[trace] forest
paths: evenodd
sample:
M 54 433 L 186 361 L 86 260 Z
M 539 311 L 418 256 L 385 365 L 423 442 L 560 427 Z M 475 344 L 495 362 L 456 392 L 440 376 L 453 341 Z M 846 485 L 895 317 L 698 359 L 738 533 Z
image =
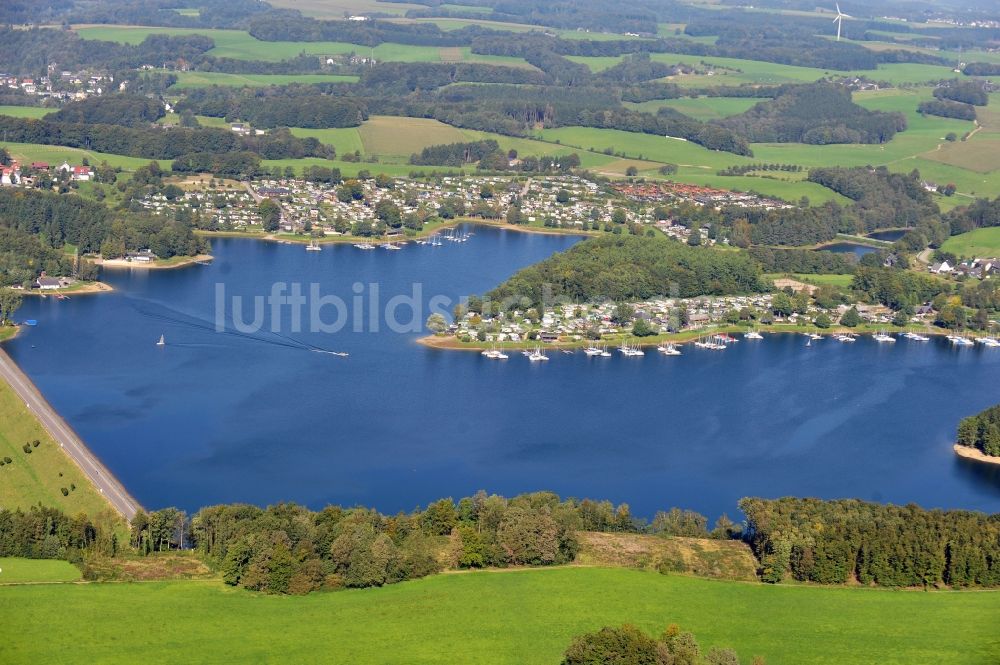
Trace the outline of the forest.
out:
M 149 249 L 162 259 L 177 255 L 192 256 L 208 251 L 207 241 L 194 235 L 190 227 L 160 216 L 113 212 L 104 205 L 75 195 L 29 190 L 2 188 L 0 195 L 0 253 L 3 257 L 0 279 L 4 284 L 22 284 L 35 278 L 44 269 L 52 276 L 72 274 L 73 262 L 56 258 L 56 253 L 67 243 L 77 246 L 81 254 L 100 253 L 106 258 L 119 258 L 127 252 Z
M 898 132 L 906 129 L 906 121 L 902 114 L 870 111 L 853 103 L 849 89 L 833 84 L 820 83 L 791 87 L 774 99 L 760 103 L 742 114 L 716 121 L 719 125 L 733 130 L 751 142 L 790 142 L 812 144 L 853 143 L 886 143 Z
M 989 408 L 975 415 L 963 419 L 959 422 L 957 443 L 964 446 L 972 447 L 989 456 L 1000 457 L 1000 404 Z
M 242 151 L 254 152 L 267 159 L 314 157 L 332 158 L 335 153 L 333 148 L 322 144 L 315 138 L 296 138 L 286 130 L 258 136 L 243 136 L 222 128 L 173 128 L 147 125 L 140 127 L 126 127 L 110 124 L 65 123 L 46 120 L 24 119 L 0 115 L 0 132 L 8 141 L 63 146 L 143 158 L 171 160 L 185 154 L 202 152 L 219 153 L 230 151 Z
M 656 296 L 693 297 L 701 295 L 763 292 L 769 289 L 757 263 L 746 254 L 686 246 L 664 237 L 647 238 L 623 235 L 605 235 L 583 241 L 568 250 L 519 271 L 505 282 L 487 294 L 487 298 L 503 310 L 552 305 L 556 302 L 629 301 L 648 299 Z
M 918 112 L 922 114 L 931 115 L 962 120 L 973 121 L 977 118 L 975 107 L 970 104 L 946 100 L 936 99 L 922 102 L 918 106 Z
M 914 505 L 900 506 L 877 504 L 852 499 L 830 501 L 802 498 L 765 499 L 747 497 L 739 502 L 747 520 L 746 538 L 760 561 L 762 580 L 777 583 L 789 576 L 796 581 L 826 584 L 856 583 L 892 587 L 994 587 L 1000 585 L 1000 516 L 966 511 L 926 510 Z

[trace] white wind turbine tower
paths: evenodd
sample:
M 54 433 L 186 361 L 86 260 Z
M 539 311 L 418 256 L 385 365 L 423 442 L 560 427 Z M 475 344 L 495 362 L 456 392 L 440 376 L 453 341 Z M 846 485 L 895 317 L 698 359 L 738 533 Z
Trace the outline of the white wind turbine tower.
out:
M 836 5 L 837 15 L 833 22 L 837 23 L 837 36 L 836 40 L 839 42 L 841 38 L 842 20 L 845 18 L 853 18 L 846 14 L 842 13 L 839 7 L 839 3 L 835 3 Z

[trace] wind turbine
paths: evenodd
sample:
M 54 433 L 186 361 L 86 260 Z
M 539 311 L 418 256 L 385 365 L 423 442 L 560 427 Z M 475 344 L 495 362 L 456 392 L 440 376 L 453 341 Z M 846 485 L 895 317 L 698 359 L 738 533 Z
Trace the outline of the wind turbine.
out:
M 835 3 L 836 5 L 837 15 L 833 22 L 837 23 L 837 35 L 836 39 L 839 43 L 841 37 L 842 20 L 845 18 L 853 18 L 846 14 L 842 13 L 839 7 L 839 3 Z

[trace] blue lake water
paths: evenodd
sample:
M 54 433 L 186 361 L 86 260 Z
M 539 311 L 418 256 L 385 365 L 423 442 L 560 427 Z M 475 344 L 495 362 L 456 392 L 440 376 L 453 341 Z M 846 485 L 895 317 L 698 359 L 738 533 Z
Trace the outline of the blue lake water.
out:
M 836 253 L 852 253 L 859 257 L 877 251 L 877 248 L 860 244 L 848 242 L 840 242 L 823 246 L 819 249 Z
M 878 240 L 882 240 L 890 242 L 894 242 L 902 238 L 908 231 L 907 229 L 901 230 L 895 230 L 878 231 L 867 234 L 867 237 Z
M 238 336 L 213 332 L 217 283 L 224 283 L 228 294 L 266 295 L 275 281 L 315 283 L 350 302 L 354 283 L 379 283 L 382 303 L 421 282 L 424 297 L 484 292 L 515 270 L 572 245 L 574 239 L 477 228 L 468 242 L 369 252 L 341 246 L 308 253 L 302 247 L 241 240 L 216 240 L 213 264 L 168 271 L 106 272 L 117 292 L 62 301 L 28 299 L 18 316 L 40 322 L 5 346 L 55 406 L 143 504 L 151 508 L 175 505 L 191 510 L 216 502 L 363 503 L 388 511 L 409 509 L 441 496 L 463 496 L 480 488 L 507 494 L 540 489 L 629 503 L 638 515 L 677 505 L 716 515 L 737 515 L 736 501 L 744 495 L 848 497 L 1000 512 L 1000 467 L 986 467 L 956 458 L 950 447 L 958 419 L 997 402 L 1000 350 L 954 349 L 942 342 L 878 345 L 866 338 L 850 346 L 827 340 L 807 346 L 800 336 L 774 335 L 760 342 L 744 341 L 721 353 L 686 347 L 681 357 L 593 358 L 550 351 L 551 361 L 537 365 L 514 353 L 506 362 L 489 361 L 476 353 L 437 351 L 417 345 L 415 333 L 380 332 Z M 303 350 L 300 342 L 351 354 L 345 358 Z M 168 345 L 153 345 L 162 333 Z

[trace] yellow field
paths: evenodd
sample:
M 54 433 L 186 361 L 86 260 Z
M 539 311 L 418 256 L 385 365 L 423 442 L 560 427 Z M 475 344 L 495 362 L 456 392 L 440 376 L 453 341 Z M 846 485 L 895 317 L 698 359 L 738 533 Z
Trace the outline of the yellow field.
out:
M 944 144 L 937 150 L 923 154 L 925 158 L 981 173 L 988 173 L 1000 168 L 1000 138 L 979 139 L 977 136 L 970 140 L 965 142 L 958 141 Z
M 412 154 L 420 152 L 425 146 L 461 142 L 466 140 L 462 131 L 434 120 L 427 119 L 383 116 L 373 116 L 359 128 L 358 132 L 364 145 L 366 154 L 382 156 L 403 156 L 408 157 Z

